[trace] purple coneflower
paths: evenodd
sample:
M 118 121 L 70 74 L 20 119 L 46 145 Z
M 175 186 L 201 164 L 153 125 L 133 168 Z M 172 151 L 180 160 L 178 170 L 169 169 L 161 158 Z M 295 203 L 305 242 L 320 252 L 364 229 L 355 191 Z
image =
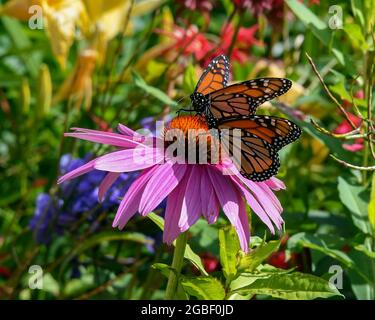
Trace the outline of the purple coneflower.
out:
M 165 224 L 164 228 L 163 241 L 170 244 L 182 233 L 189 229 L 202 215 L 210 225 L 216 221 L 221 208 L 237 232 L 242 250 L 248 253 L 250 233 L 245 203 L 247 203 L 251 208 L 274 234 L 274 224 L 279 230 L 283 222 L 281 216 L 282 208 L 280 202 L 272 191 L 286 188 L 283 183 L 275 177 L 263 182 L 254 182 L 244 178 L 237 170 L 234 165 L 228 165 L 222 162 L 215 164 L 189 164 L 172 161 L 166 151 L 168 145 L 162 137 L 151 138 L 143 136 L 120 124 L 118 128 L 119 133 L 111 133 L 85 129 L 75 128 L 73 133 L 68 133 L 64 135 L 117 147 L 119 150 L 101 156 L 66 174 L 59 179 L 58 184 L 94 170 L 108 171 L 99 188 L 99 200 L 102 200 L 106 192 L 122 172 L 143 171 L 131 185 L 121 201 L 113 223 L 113 227 L 123 228 L 129 220 L 138 212 L 144 217 L 151 212 L 166 198 Z M 173 119 L 164 131 L 165 136 L 168 130 L 179 129 L 186 137 L 190 129 L 209 131 L 206 122 L 199 116 L 180 116 Z

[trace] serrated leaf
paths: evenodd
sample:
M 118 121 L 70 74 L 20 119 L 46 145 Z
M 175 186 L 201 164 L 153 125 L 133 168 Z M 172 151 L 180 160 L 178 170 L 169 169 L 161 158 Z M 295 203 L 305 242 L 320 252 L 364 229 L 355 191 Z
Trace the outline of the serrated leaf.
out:
M 177 106 L 177 103 L 174 101 L 167 95 L 162 91 L 159 89 L 154 87 L 147 84 L 139 74 L 134 71 L 132 71 L 135 85 L 142 89 L 147 93 L 154 97 L 163 103 L 167 105 L 173 106 Z
M 339 194 L 340 198 L 343 203 L 350 211 L 353 222 L 361 231 L 365 233 L 372 234 L 372 229 L 368 217 L 368 200 L 366 199 L 365 188 L 361 186 L 357 186 L 349 184 L 344 178 L 340 177 L 338 179 L 338 186 Z
M 269 242 L 258 247 L 248 254 L 248 255 L 241 257 L 240 261 L 237 268 L 238 272 L 242 272 L 246 270 L 246 271 L 251 272 L 253 271 L 265 260 L 274 252 L 278 250 L 280 245 L 280 241 L 278 240 L 274 240 L 276 241 L 269 241 Z
M 313 275 L 294 272 L 295 273 L 279 274 L 275 274 L 268 277 L 255 280 L 254 282 L 247 286 L 234 291 L 241 294 L 257 294 L 268 295 L 277 298 L 292 300 L 309 300 L 319 298 L 327 298 L 335 296 L 342 296 L 335 286 L 330 286 L 329 282 L 323 279 Z
M 237 271 L 236 267 L 237 261 L 237 254 L 240 249 L 238 238 L 235 229 L 231 226 L 220 229 L 219 232 L 220 254 L 220 260 L 222 267 L 223 272 L 228 284 L 236 275 Z
M 202 276 L 198 277 L 191 278 L 185 277 L 181 279 L 181 284 L 185 291 L 190 295 L 202 300 L 223 300 L 225 297 L 225 292 L 224 288 L 220 282 L 220 281 L 213 277 L 207 276 Z
M 204 267 L 200 257 L 196 254 L 193 251 L 189 245 L 187 243 L 185 251 L 184 256 L 187 259 L 194 265 L 198 268 L 203 275 L 208 275 Z M 151 213 L 146 216 L 149 218 L 163 231 L 164 231 L 164 219 L 154 213 Z M 175 241 L 174 240 L 173 245 L 175 245 Z

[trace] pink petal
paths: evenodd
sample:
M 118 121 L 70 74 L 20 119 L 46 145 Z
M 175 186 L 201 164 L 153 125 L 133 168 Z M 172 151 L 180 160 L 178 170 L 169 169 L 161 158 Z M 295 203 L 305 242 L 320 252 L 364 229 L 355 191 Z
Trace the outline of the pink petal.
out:
M 285 190 L 286 188 L 284 182 L 275 177 L 271 177 L 271 178 L 263 182 L 273 190 L 277 191 L 281 190 Z
M 134 148 L 142 144 L 138 142 L 119 134 L 106 132 L 96 131 L 98 132 L 87 132 L 65 133 L 64 136 L 68 137 L 72 137 L 93 142 L 104 144 L 115 146 L 123 148 Z
M 60 184 L 68 180 L 75 178 L 91 171 L 94 170 L 95 159 L 69 172 L 58 179 L 57 183 Z
M 238 235 L 241 247 L 244 252 L 248 252 L 249 236 L 249 224 L 244 225 L 245 219 L 243 215 L 241 204 L 242 200 L 239 194 L 239 190 L 233 184 L 231 180 L 227 177 L 222 175 L 218 170 L 214 169 L 210 169 L 208 172 L 212 184 L 215 190 L 216 195 L 222 207 L 224 212 L 232 224 L 235 228 Z
M 247 202 L 250 207 L 255 213 L 262 221 L 264 223 L 265 223 L 270 230 L 273 235 L 275 231 L 273 224 L 267 214 L 264 210 L 263 208 L 252 194 L 238 181 L 234 178 L 232 180 L 238 187 L 241 191 Z
M 344 149 L 345 149 L 352 152 L 356 152 L 361 150 L 365 147 L 364 146 L 363 144 L 355 143 L 353 144 L 344 144 L 342 145 Z
M 190 176 L 189 177 L 186 188 L 187 192 L 185 194 L 182 205 L 180 218 L 178 224 L 181 231 L 183 232 L 190 228 L 200 217 L 202 212 L 200 180 L 202 175 L 200 166 L 191 166 Z
M 151 168 L 142 172 L 142 173 L 132 184 L 129 188 L 127 192 L 121 202 L 112 225 L 114 227 L 119 227 L 119 230 L 123 228 L 129 220 L 138 210 L 139 204 L 146 185 L 149 180 L 153 175 L 157 169 L 157 165 Z
M 201 184 L 200 189 L 202 209 L 202 213 L 205 218 L 209 224 L 214 223 L 217 219 L 219 212 L 219 204 L 213 187 L 210 179 L 207 172 L 208 168 L 206 165 L 202 171 L 201 169 Z
M 109 172 L 102 181 L 99 187 L 98 196 L 99 202 L 102 202 L 107 191 L 112 185 L 120 175 L 122 173 L 117 173 Z
M 132 136 L 136 135 L 135 131 L 134 131 L 131 129 L 122 124 L 118 124 L 117 128 L 120 133 L 124 135 Z
M 167 162 L 158 166 L 153 176 L 149 180 L 145 189 L 142 196 L 139 207 L 139 212 L 143 215 L 147 214 L 155 209 L 170 193 L 178 184 L 181 180 L 185 173 L 187 166 L 174 163 Z
M 130 149 L 122 150 L 118 151 L 107 154 L 95 160 L 95 169 L 112 172 L 128 172 L 135 171 L 147 168 L 152 166 L 156 164 L 162 160 L 162 156 L 157 149 L 145 147 L 138 147 L 134 149 Z
M 263 183 L 258 183 L 258 184 L 268 196 L 269 198 L 280 213 L 284 210 L 283 209 L 279 200 L 271 189 L 267 184 Z
M 257 183 L 250 181 L 248 184 L 249 188 L 253 193 L 259 202 L 265 210 L 278 229 L 282 229 L 281 228 L 283 222 L 283 220 L 281 217 L 281 213 L 278 209 L 272 202 L 272 200 L 269 196 Z
M 186 170 L 185 175 L 181 181 L 173 191 L 168 196 L 166 209 L 165 216 L 165 221 L 163 237 L 163 241 L 169 245 L 176 239 L 181 232 L 181 230 L 178 225 L 181 213 L 182 205 L 186 191 L 186 187 L 188 182 L 188 178 L 190 169 L 189 165 Z

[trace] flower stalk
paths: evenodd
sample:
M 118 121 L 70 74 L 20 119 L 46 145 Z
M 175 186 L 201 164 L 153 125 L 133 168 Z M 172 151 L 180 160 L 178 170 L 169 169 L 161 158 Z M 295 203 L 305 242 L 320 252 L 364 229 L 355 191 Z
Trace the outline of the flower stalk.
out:
M 174 252 L 173 256 L 172 265 L 173 271 L 170 271 L 166 291 L 166 297 L 165 295 L 166 300 L 174 300 L 176 296 L 176 293 L 178 285 L 178 278 L 180 274 L 182 267 L 185 250 L 187 242 L 187 231 L 179 235 L 176 240 Z

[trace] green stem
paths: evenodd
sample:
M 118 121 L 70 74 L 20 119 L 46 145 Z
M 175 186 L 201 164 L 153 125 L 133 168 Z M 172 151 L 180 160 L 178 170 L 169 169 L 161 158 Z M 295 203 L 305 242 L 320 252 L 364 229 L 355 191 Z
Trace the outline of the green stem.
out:
M 170 271 L 166 291 L 166 300 L 171 300 L 175 299 L 178 281 L 178 277 L 181 271 L 182 267 L 185 250 L 187 242 L 187 232 L 183 232 L 185 233 L 180 234 L 176 240 L 172 263 L 172 268 L 176 271 Z

